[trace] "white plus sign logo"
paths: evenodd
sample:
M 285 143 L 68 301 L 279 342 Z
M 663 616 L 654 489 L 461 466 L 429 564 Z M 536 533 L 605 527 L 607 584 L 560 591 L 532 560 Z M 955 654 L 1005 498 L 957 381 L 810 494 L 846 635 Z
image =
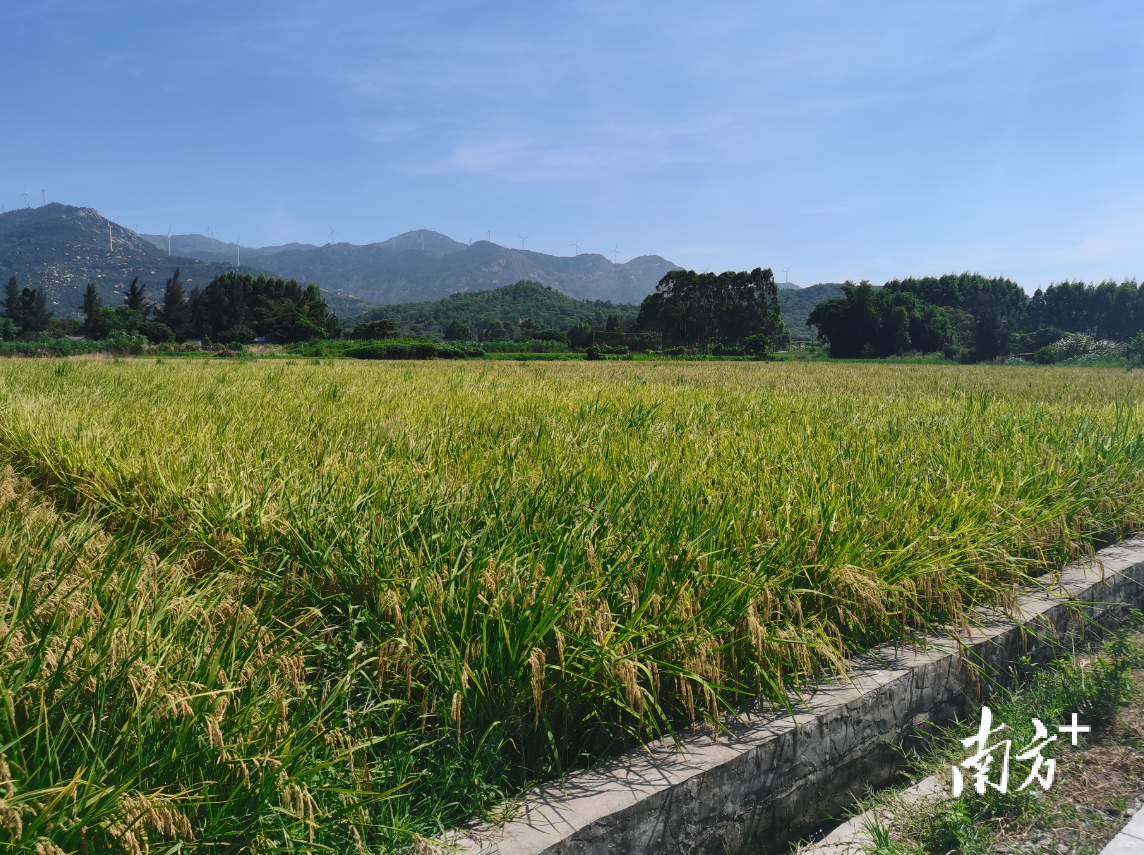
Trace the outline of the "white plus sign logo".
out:
M 1073 746 L 1077 745 L 1077 738 L 1080 733 L 1088 733 L 1092 730 L 1090 726 L 1078 724 L 1078 714 L 1072 713 L 1072 726 L 1059 726 L 1058 729 L 1061 733 L 1071 734 L 1071 742 Z

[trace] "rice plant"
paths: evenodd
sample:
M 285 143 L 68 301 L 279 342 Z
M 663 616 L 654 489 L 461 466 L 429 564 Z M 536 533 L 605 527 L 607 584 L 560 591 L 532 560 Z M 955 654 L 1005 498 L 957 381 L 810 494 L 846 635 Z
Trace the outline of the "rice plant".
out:
M 410 846 L 491 807 L 519 788 L 695 721 L 716 728 L 721 715 L 788 704 L 789 691 L 844 668 L 851 652 L 888 640 L 912 643 L 939 624 L 965 622 L 976 604 L 1010 605 L 1020 584 L 1140 525 L 1144 494 L 1140 375 L 1100 370 L 892 365 L 626 362 L 567 363 L 153 362 L 71 362 L 62 374 L 48 361 L 0 364 L 0 460 L 62 513 L 103 530 L 125 552 L 101 567 L 112 574 L 141 543 L 171 569 L 147 603 L 197 596 L 237 602 L 225 631 L 156 616 L 151 636 L 186 652 L 168 657 L 190 670 L 215 657 L 221 631 L 230 657 L 275 655 L 298 662 L 305 679 L 291 684 L 276 665 L 252 666 L 265 682 L 227 695 L 209 668 L 182 674 L 195 720 L 205 721 L 222 696 L 237 733 L 271 734 L 275 691 L 306 699 L 289 703 L 296 769 L 314 768 L 313 817 L 298 796 L 259 790 L 252 758 L 283 747 L 225 747 L 227 757 L 244 759 L 251 783 L 202 730 L 200 754 L 231 771 L 232 795 L 208 795 L 186 818 L 196 841 L 224 833 L 223 815 L 236 806 L 294 820 L 246 829 L 250 848 L 345 840 L 367 848 Z M 43 550 L 52 562 L 30 584 L 46 591 L 67 577 L 64 545 Z M 170 776 L 117 792 L 169 793 L 181 756 L 145 761 Z M 130 609 L 137 598 L 110 584 L 101 609 Z M 86 709 L 75 688 L 64 705 L 74 717 Z M 108 741 L 113 726 L 90 724 L 86 732 Z M 355 779 L 359 759 L 377 786 Z M 348 794 L 350 802 L 336 809 L 329 790 Z M 42 778 L 67 787 L 63 768 Z M 247 666 L 228 660 L 227 679 Z

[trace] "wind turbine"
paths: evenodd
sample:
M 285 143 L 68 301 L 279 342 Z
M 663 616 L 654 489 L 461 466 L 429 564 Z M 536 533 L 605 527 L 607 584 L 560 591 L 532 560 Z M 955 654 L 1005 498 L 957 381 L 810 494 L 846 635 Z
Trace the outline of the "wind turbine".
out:
M 569 245 L 574 248 L 574 254 L 578 256 L 578 252 L 579 248 L 578 243 L 578 237 L 575 242 L 573 244 Z
M 792 268 L 788 268 L 781 271 L 784 272 L 784 284 L 789 284 L 789 270 Z
M 334 237 L 336 233 L 332 227 L 331 228 L 329 235 L 329 242 L 332 246 L 334 242 Z
M 488 230 L 486 234 L 487 234 L 487 239 L 491 244 L 491 230 Z
M 25 208 L 30 207 L 28 203 L 28 194 L 26 190 L 24 190 L 22 195 L 23 195 L 25 203 Z
M 618 262 L 618 244 L 616 244 L 613 251 L 611 253 L 614 257 L 614 264 Z
M 236 240 L 237 260 L 236 268 L 241 267 L 241 249 L 240 238 Z
M 46 205 L 46 189 L 42 189 L 43 199 L 43 205 Z
M 169 227 L 168 236 L 167 234 L 168 240 L 169 258 L 172 254 L 171 249 L 171 233 L 172 227 Z
M 522 244 L 522 250 L 524 250 L 524 241 L 530 236 L 523 236 L 517 235 L 521 238 Z

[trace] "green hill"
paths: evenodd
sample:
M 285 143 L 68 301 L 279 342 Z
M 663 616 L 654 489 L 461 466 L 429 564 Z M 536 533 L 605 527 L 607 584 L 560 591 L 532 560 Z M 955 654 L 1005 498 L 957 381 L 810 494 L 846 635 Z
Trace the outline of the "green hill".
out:
M 789 329 L 793 340 L 812 340 L 817 336 L 814 328 L 806 326 L 806 319 L 813 307 L 824 300 L 843 295 L 842 286 L 837 283 L 821 283 L 815 285 L 797 289 L 781 289 L 778 294 L 781 313 L 784 322 Z
M 448 325 L 455 320 L 475 330 L 483 328 L 493 320 L 501 320 L 512 329 L 518 326 L 523 318 L 529 318 L 542 329 L 566 329 L 583 321 L 590 321 L 602 326 L 610 314 L 617 314 L 625 323 L 635 319 L 639 309 L 638 305 L 619 305 L 605 301 L 583 301 L 572 298 L 551 287 L 535 282 L 522 281 L 494 289 L 455 294 L 438 301 L 385 305 L 347 321 L 348 325 L 383 319 L 392 320 L 405 334 L 441 336 Z
M 439 336 L 454 319 L 477 330 L 493 320 L 502 320 L 511 328 L 527 316 L 543 329 L 565 329 L 586 320 L 602 326 L 609 314 L 617 314 L 625 324 L 635 319 L 639 311 L 639 304 L 618 304 L 607 301 L 576 300 L 551 287 L 532 281 L 522 281 L 494 289 L 455 294 L 437 301 L 383 305 L 346 321 L 348 326 L 369 321 L 387 319 L 395 322 L 405 334 Z M 809 312 L 820 301 L 842 295 L 841 284 L 823 283 L 805 288 L 779 290 L 779 299 L 782 316 L 795 340 L 813 340 L 816 331 L 804 325 Z
M 178 267 L 188 288 L 205 287 L 213 277 L 234 269 L 234 264 L 171 256 L 138 234 L 104 218 L 94 209 L 51 203 L 42 207 L 19 209 L 0 214 L 0 283 L 15 274 L 22 286 L 42 289 L 50 309 L 58 316 L 76 315 L 87 283 L 94 281 L 106 306 L 120 305 L 126 288 L 135 277 L 148 285 L 147 298 L 158 300 L 166 280 Z M 358 314 L 369 306 L 368 302 L 323 290 L 328 304 L 338 315 Z M 243 265 L 243 272 L 272 272 L 261 267 Z

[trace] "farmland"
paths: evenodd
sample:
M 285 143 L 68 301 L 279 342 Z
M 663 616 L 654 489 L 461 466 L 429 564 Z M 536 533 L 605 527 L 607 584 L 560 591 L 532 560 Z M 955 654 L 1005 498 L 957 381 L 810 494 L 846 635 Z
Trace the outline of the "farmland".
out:
M 277 361 L 35 360 L 0 363 L 0 663 L 4 708 L 0 715 L 0 835 L 96 851 L 181 840 L 192 850 L 229 843 L 268 852 L 321 843 L 342 852 L 414 847 L 527 785 L 677 728 L 759 703 L 781 707 L 789 689 L 844 668 L 848 653 L 890 639 L 909 641 L 985 602 L 1005 606 L 1023 581 L 1140 526 L 1144 508 L 1144 377 L 1118 370 L 819 363 L 388 363 Z

